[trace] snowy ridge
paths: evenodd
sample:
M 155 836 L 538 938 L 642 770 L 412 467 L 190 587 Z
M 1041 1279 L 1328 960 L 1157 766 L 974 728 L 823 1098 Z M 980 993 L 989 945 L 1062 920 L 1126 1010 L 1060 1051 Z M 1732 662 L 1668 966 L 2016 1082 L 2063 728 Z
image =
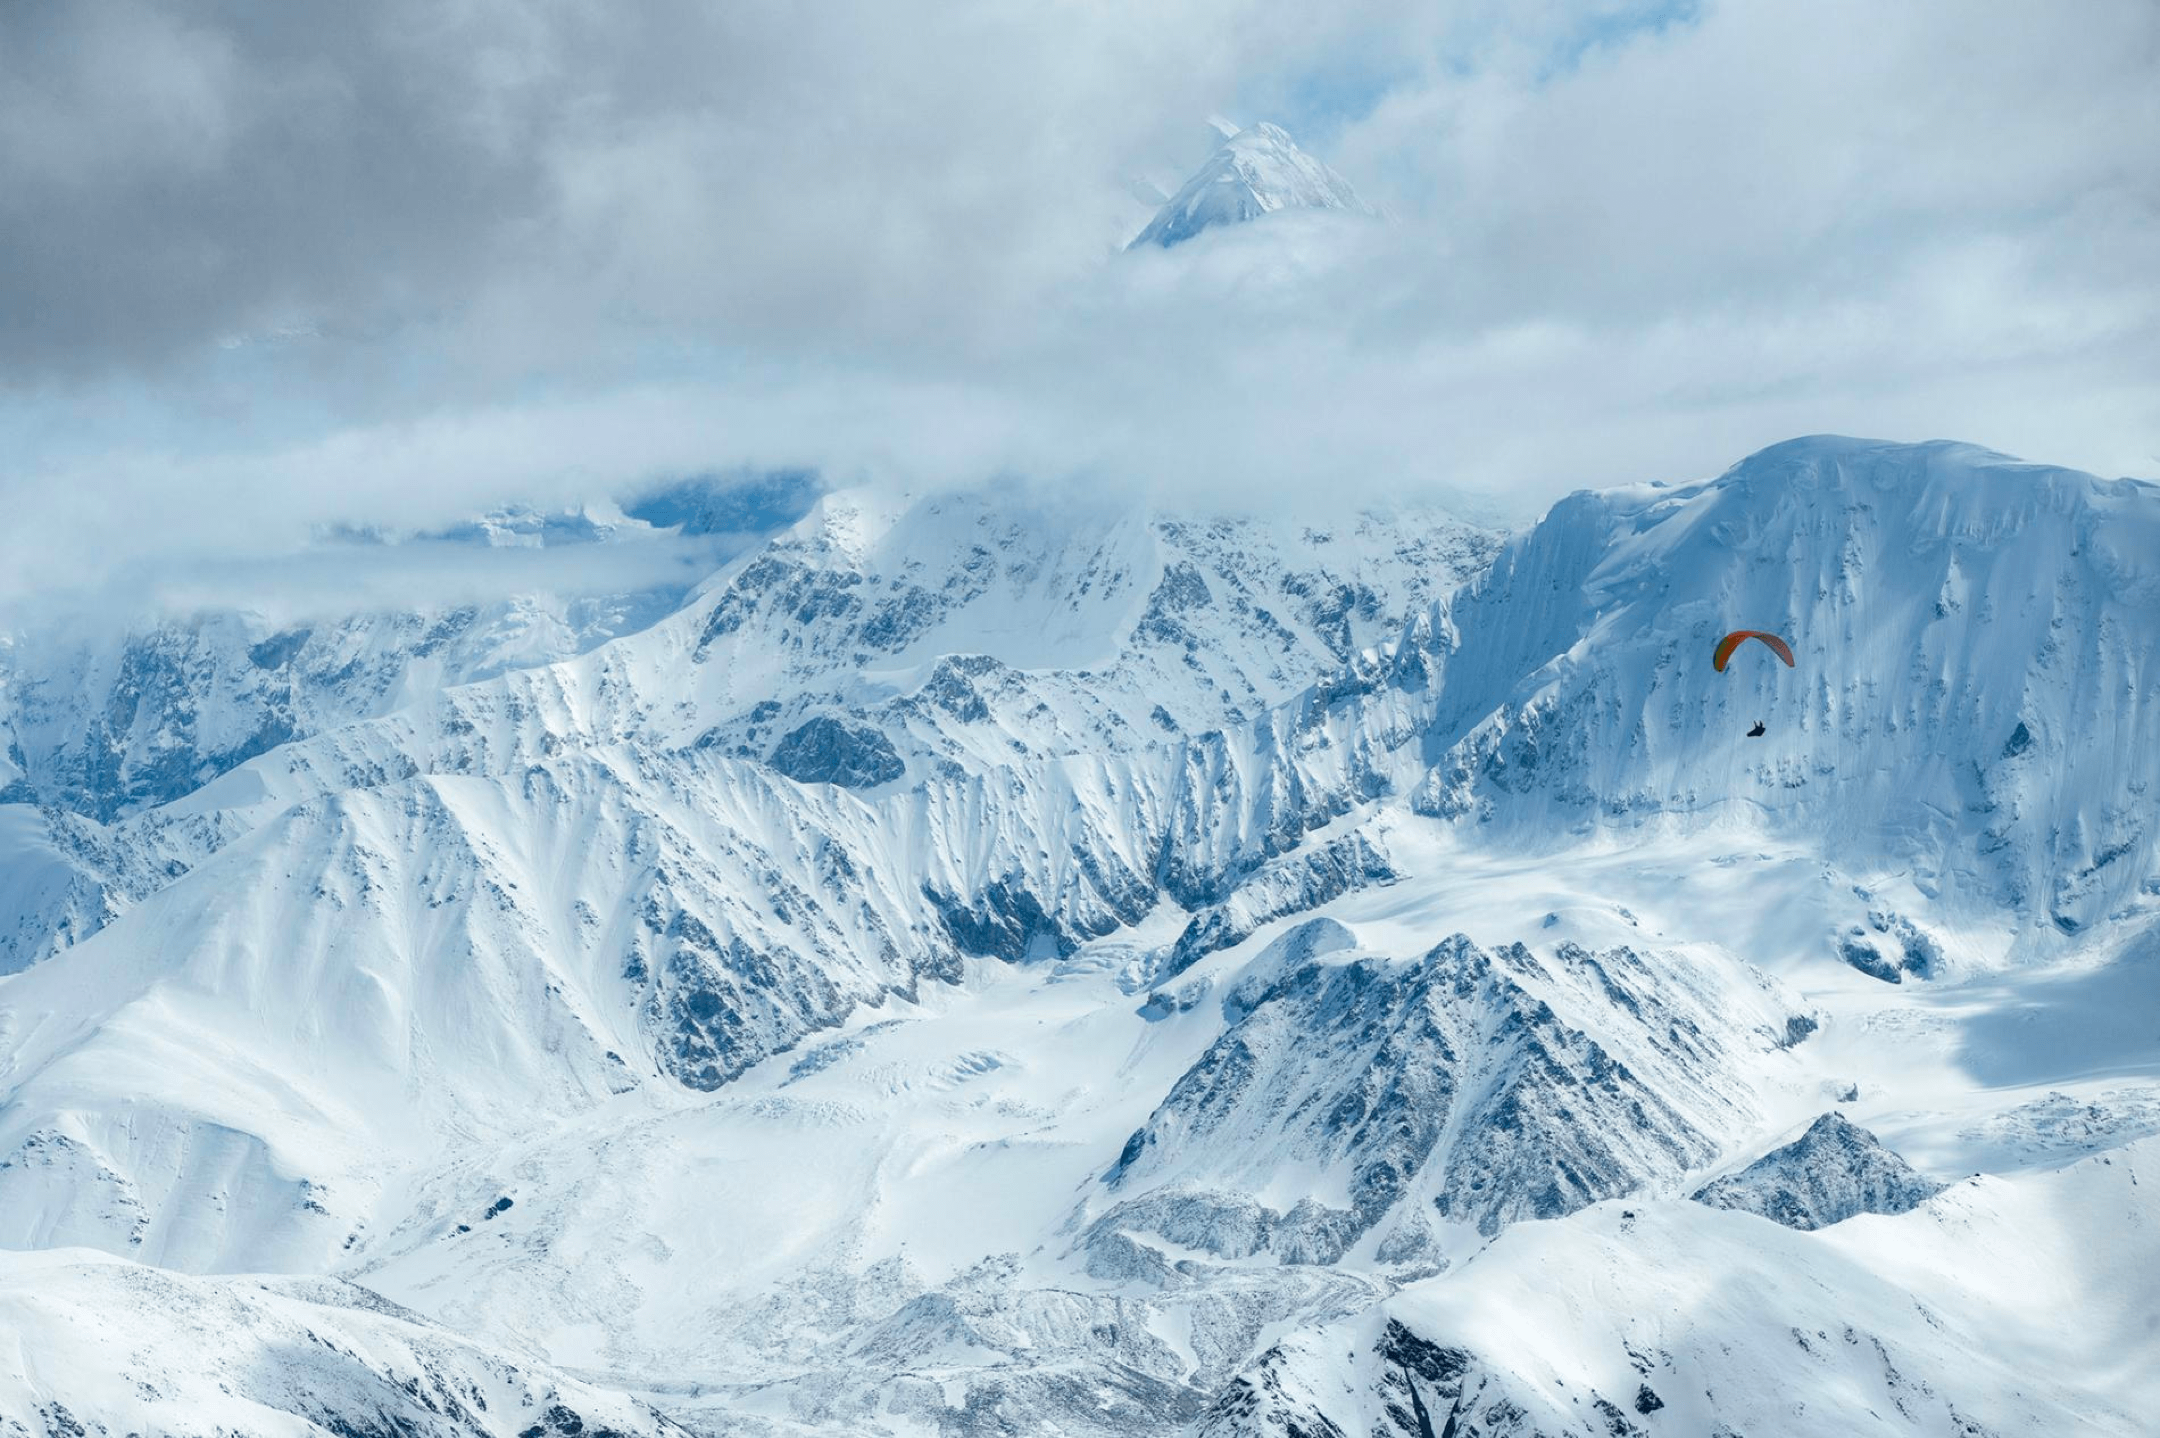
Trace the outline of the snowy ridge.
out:
M 934 499 L 900 509 L 841 494 L 825 498 L 790 536 L 720 571 L 688 606 L 654 623 L 629 646 L 607 646 L 570 663 L 519 668 L 487 683 L 409 693 L 393 713 L 286 741 L 266 762 L 239 766 L 192 757 L 166 807 L 111 824 L 0 807 L 12 874 L 23 876 L 14 929 L 0 929 L 0 969 L 23 966 L 88 933 L 246 827 L 302 798 L 422 773 L 504 774 L 562 751 L 628 743 L 769 758 L 800 777 L 885 782 L 897 762 L 962 778 L 1031 758 L 1083 756 L 1093 765 L 1250 711 L 1263 715 L 1322 671 L 1384 636 L 1405 611 L 1460 582 L 1491 554 L 1491 536 L 1436 515 L 1366 516 L 1332 531 L 1165 518 L 1097 526 L 1098 516 L 998 507 L 981 498 Z M 223 668 L 171 670 L 174 695 L 140 713 L 162 733 L 191 733 L 183 717 L 212 707 L 183 686 L 186 673 L 217 687 Z M 382 692 L 298 689 L 317 703 L 381 707 Z M 382 657 L 405 685 L 427 652 L 391 646 Z M 839 749 L 818 740 L 820 723 L 859 737 Z M 117 792 L 98 791 L 97 812 L 127 806 Z M 999 649 L 1037 666 L 1024 669 L 997 659 Z M 714 520 L 700 508 L 683 525 Z M 397 624 L 363 618 L 358 630 Z

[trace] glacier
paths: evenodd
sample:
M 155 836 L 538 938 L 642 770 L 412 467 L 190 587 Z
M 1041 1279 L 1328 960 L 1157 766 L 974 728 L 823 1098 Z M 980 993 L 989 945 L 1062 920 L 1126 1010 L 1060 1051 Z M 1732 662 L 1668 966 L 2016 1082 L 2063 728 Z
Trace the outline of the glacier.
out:
M 2150 799 L 2160 745 L 2160 487 L 2023 463 L 1969 446 L 1811 437 L 1770 447 L 1709 480 L 1583 491 L 1507 536 L 1415 507 L 1312 523 L 1142 511 L 1010 486 L 924 496 L 715 484 L 591 512 L 561 549 L 662 531 L 737 535 L 702 579 L 598 602 L 544 593 L 479 614 L 332 613 L 296 630 L 238 610 L 10 637 L 0 691 L 9 740 L 0 845 L 0 1305 L 25 1361 L 0 1375 L 8 1431 L 460 1432 L 593 1431 L 770 1434 L 2139 1432 L 2156 1405 L 2149 1170 L 2160 1103 L 2160 844 Z M 1707 666 L 1716 634 L 1748 624 L 1787 634 L 1800 664 Z M 1824 1200 L 1812 1232 L 1731 1201 L 1782 1182 Z M 441 542 L 534 545 L 566 528 L 508 514 Z

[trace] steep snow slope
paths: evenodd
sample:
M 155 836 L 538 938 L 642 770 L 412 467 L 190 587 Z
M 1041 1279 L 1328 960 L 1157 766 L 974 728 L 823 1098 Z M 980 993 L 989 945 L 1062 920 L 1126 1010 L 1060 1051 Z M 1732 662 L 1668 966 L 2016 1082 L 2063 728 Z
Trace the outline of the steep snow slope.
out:
M 1513 543 L 1453 610 L 1457 630 L 1431 735 L 1447 751 L 1416 796 L 1427 812 L 1476 818 L 1503 832 L 1551 834 L 1652 814 L 1805 833 L 1849 860 L 1901 873 L 1946 916 L 1999 905 L 2071 934 L 2099 922 L 2160 876 L 2149 794 L 2160 773 L 2160 585 L 2160 485 L 2102 481 L 1953 444 L 1902 446 L 1818 437 L 1772 447 L 1709 483 L 1576 494 Z M 1801 662 L 1789 671 L 1752 645 L 1720 676 L 1703 660 L 1718 634 L 1745 626 L 1786 634 Z M 1745 737 L 1758 717 L 1769 733 Z
M 1324 164 L 1300 149 L 1286 132 L 1273 124 L 1259 123 L 1228 136 L 1217 151 L 1159 210 L 1128 248 L 1150 245 L 1168 248 L 1191 239 L 1209 228 L 1242 223 L 1286 209 L 1330 210 L 1369 215 L 1373 213 L 1349 184 Z

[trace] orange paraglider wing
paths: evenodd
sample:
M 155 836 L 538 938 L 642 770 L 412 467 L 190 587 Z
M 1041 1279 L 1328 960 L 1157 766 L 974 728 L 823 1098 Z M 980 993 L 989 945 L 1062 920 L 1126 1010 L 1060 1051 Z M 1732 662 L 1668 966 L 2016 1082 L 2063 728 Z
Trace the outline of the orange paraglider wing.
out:
M 1787 643 L 1777 635 L 1761 631 L 1739 630 L 1725 635 L 1716 646 L 1713 659 L 1714 668 L 1722 674 L 1735 651 L 1747 639 L 1759 640 L 1772 650 L 1789 667 L 1796 667 L 1794 657 Z

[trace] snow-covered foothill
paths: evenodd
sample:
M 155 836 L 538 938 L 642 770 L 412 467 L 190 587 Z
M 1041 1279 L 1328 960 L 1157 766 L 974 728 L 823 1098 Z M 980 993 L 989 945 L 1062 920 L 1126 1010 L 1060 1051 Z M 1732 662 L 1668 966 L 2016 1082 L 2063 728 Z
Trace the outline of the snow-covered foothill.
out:
M 357 1286 L 328 1279 L 249 1277 L 205 1279 L 79 1251 L 0 1252 L 0 1333 L 7 1334 L 10 1362 L 0 1366 L 0 1432 L 41 1435 L 223 1433 L 297 1438 L 323 1433 L 433 1438 L 688 1438 L 685 1430 L 637 1400 L 595 1387 L 517 1354 L 477 1344 Z

